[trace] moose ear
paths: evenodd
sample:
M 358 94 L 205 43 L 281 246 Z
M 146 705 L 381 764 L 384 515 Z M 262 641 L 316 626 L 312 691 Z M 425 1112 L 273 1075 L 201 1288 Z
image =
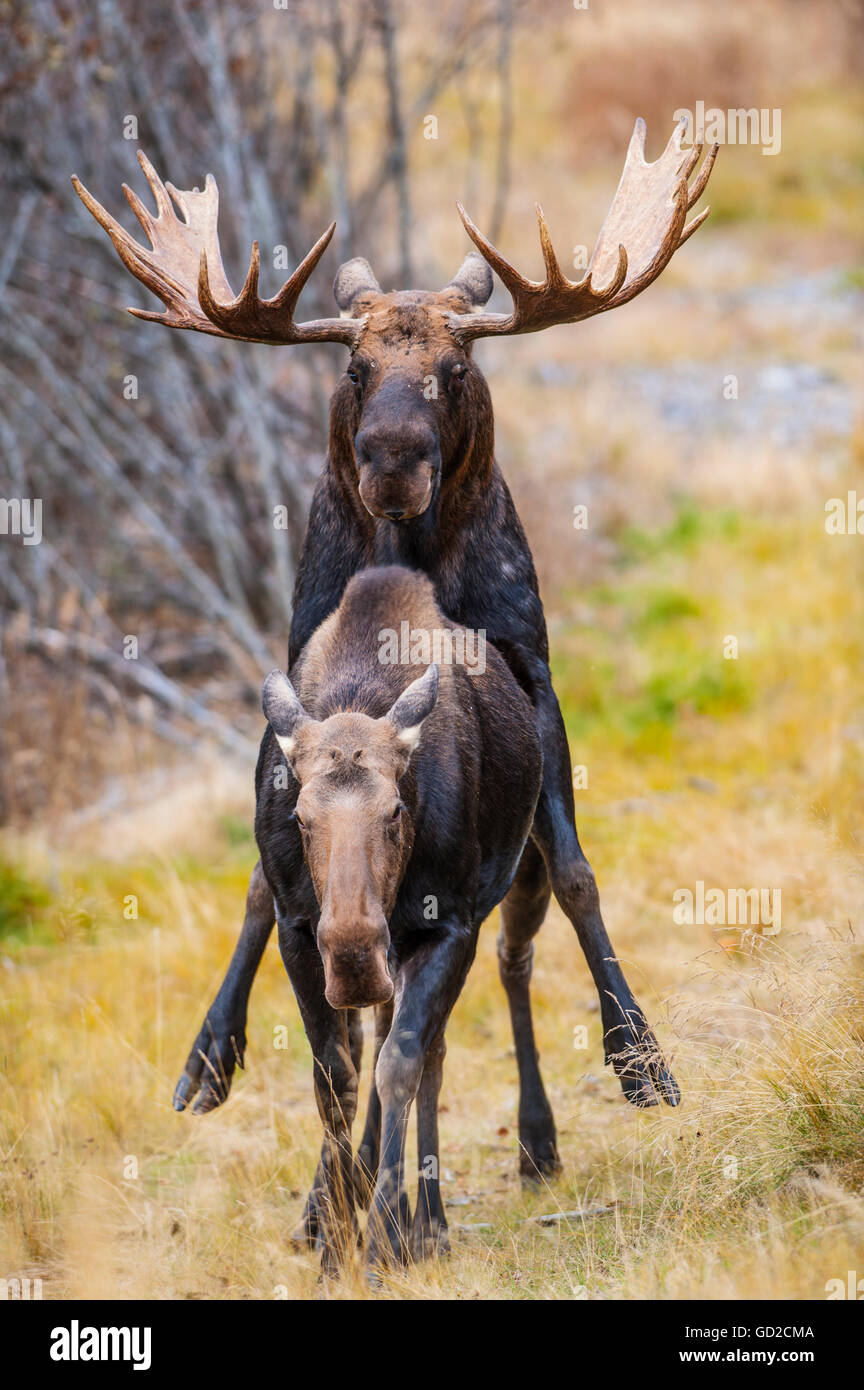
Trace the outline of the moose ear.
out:
M 444 289 L 457 289 L 465 295 L 474 310 L 480 310 L 490 299 L 493 289 L 493 280 L 491 268 L 478 252 L 472 251 L 467 254 L 458 272 Z
M 348 261 L 341 265 L 334 280 L 333 291 L 336 302 L 340 310 L 340 317 L 350 317 L 353 301 L 360 293 L 369 291 L 380 293 L 381 289 L 368 261 L 359 257 Z
M 412 682 L 398 698 L 385 717 L 398 730 L 397 741 L 409 753 L 413 752 L 419 742 L 422 723 L 432 711 L 437 701 L 439 682 L 439 666 L 433 663 L 422 676 Z
M 262 694 L 263 711 L 285 756 L 290 759 L 295 749 L 297 736 L 302 725 L 310 721 L 289 679 L 278 669 L 269 674 L 264 683 Z

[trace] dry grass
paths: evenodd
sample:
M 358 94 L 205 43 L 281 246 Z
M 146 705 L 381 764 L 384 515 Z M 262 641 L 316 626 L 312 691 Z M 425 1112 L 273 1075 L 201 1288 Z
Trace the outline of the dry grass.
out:
M 860 1265 L 864 1220 L 864 1057 L 860 850 L 853 812 L 863 756 L 854 673 L 864 628 L 854 540 L 823 537 L 809 554 L 799 524 L 789 522 L 667 547 L 623 571 L 611 619 L 600 604 L 595 631 L 558 634 L 559 685 L 569 707 L 594 709 L 574 741 L 591 772 L 580 823 L 596 864 L 615 940 L 676 1064 L 686 1099 L 680 1111 L 641 1115 L 629 1110 L 603 1066 L 593 990 L 567 922 L 554 910 L 539 942 L 536 985 L 539 1042 L 566 1163 L 562 1180 L 539 1192 L 522 1192 L 516 1175 L 515 1066 L 494 958 L 494 923 L 484 929 L 478 959 L 451 1025 L 442 1114 L 442 1164 L 455 1244 L 450 1261 L 393 1275 L 384 1297 L 620 1297 L 822 1297 L 826 1281 Z M 290 1253 L 286 1241 L 313 1172 L 319 1138 L 305 1039 L 275 947 L 268 955 L 253 997 L 249 1062 L 225 1109 L 199 1121 L 169 1109 L 170 1088 L 233 943 L 251 854 L 237 785 L 202 769 L 199 797 L 151 808 L 140 830 L 150 856 L 87 857 L 74 844 L 51 856 L 32 838 L 9 847 L 20 872 L 48 888 L 17 909 L 32 925 L 6 938 L 2 1049 L 11 1085 L 2 1094 L 2 1270 L 42 1275 L 48 1297 L 271 1297 L 280 1285 L 294 1298 L 317 1295 L 315 1259 Z M 641 704 L 641 666 L 663 667 L 677 630 L 695 667 L 718 656 L 716 633 L 730 626 L 754 636 L 740 658 L 742 688 L 728 708 L 678 710 L 674 719 Z M 673 925 L 671 894 L 699 878 L 718 886 L 765 884 L 783 888 L 783 931 L 771 939 Z M 640 604 L 672 572 L 699 612 L 646 627 Z M 582 659 L 590 647 L 602 666 L 608 641 L 619 651 L 605 707 L 584 699 Z M 559 1231 L 539 1227 L 530 1216 L 601 1204 L 610 1211 Z M 710 619 L 717 593 L 736 613 L 735 625 Z M 326 1296 L 366 1296 L 351 1278 Z M 589 1028 L 588 1051 L 572 1047 L 576 1025 Z M 122 918 L 127 894 L 138 898 L 138 921 Z M 285 1024 L 288 1046 L 274 1048 L 274 1028 Z M 772 582 L 752 583 L 758 561 Z

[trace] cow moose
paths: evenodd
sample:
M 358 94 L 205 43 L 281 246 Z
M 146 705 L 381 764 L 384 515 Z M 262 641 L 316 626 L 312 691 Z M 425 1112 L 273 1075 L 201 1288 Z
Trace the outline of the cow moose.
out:
M 369 565 L 403 564 L 430 577 L 440 609 L 452 621 L 487 633 L 531 703 L 543 754 L 542 784 L 529 839 L 501 911 L 500 969 L 518 1031 L 517 1057 L 522 1093 L 535 1097 L 531 1113 L 519 1113 L 520 1169 L 527 1178 L 553 1172 L 559 1166 L 554 1121 L 540 1082 L 526 1001 L 535 937 L 553 892 L 576 931 L 599 993 L 605 1053 L 633 1105 L 678 1104 L 679 1089 L 616 958 L 602 918 L 596 882 L 576 833 L 569 747 L 549 672 L 547 632 L 532 557 L 506 483 L 495 463 L 493 413 L 487 384 L 471 352 L 476 339 L 534 332 L 622 306 L 647 287 L 708 215 L 708 207 L 687 224 L 687 214 L 705 189 L 718 147 L 712 147 L 691 183 L 703 146 L 682 147 L 686 122 L 677 125 L 663 153 L 654 163 L 644 160 L 645 123 L 636 122 L 620 182 L 584 276 L 574 283 L 561 272 L 541 208 L 536 207 L 546 276 L 541 283 L 527 279 L 496 250 L 458 204 L 464 227 L 476 247 L 443 291 L 382 291 L 367 261 L 356 257 L 339 268 L 333 288 L 340 317 L 295 322 L 295 304 L 335 230 L 329 227 L 273 299 L 258 297 L 259 253 L 255 242 L 244 286 L 235 297 L 222 266 L 217 234 L 218 192 L 210 174 L 203 190 L 182 191 L 162 182 L 141 151 L 138 156 L 156 201 L 156 217 L 125 184 L 124 191 L 151 244 L 143 247 L 76 180 L 75 188 L 131 272 L 163 302 L 165 312 L 131 309 L 140 318 L 227 338 L 278 344 L 341 342 L 351 355 L 331 401 L 329 452 L 312 503 L 296 584 L 288 656 L 289 674 L 314 630 L 337 608 L 351 576 Z M 275 920 L 272 893 L 259 863 L 252 874 L 243 929 L 225 978 L 205 1019 L 175 1091 L 175 1107 L 207 1111 L 226 1099 L 236 1062 L 244 1062 L 248 993 Z M 495 270 L 513 300 L 510 313 L 488 312 Z
M 542 756 L 531 704 L 500 655 L 487 644 L 483 665 L 403 663 L 386 659 L 381 635 L 408 621 L 414 643 L 455 628 L 439 610 L 429 578 L 402 566 L 366 568 L 349 580 L 338 608 L 308 639 L 289 679 L 277 670 L 264 683 L 263 706 L 268 722 L 256 776 L 256 835 L 266 878 L 275 899 L 280 950 L 295 991 L 313 1055 L 315 1094 L 325 1130 L 321 1158 L 306 1212 L 327 1272 L 335 1271 L 354 1243 L 356 1199 L 370 1208 L 364 1256 L 372 1268 L 446 1250 L 446 1221 L 439 1188 L 437 1115 L 446 1023 L 474 957 L 479 927 L 511 887 L 531 826 L 541 781 Z M 377 1053 L 367 1125 L 355 1164 L 350 1128 L 356 1113 L 361 1008 L 376 1008 Z M 405 1133 L 415 1097 L 421 1173 L 412 1223 L 404 1179 Z M 518 924 L 513 942 L 504 923 L 504 948 L 521 948 Z M 285 759 L 300 793 L 287 795 Z M 516 1027 L 530 1034 L 530 1002 Z M 300 835 L 287 833 L 292 819 Z

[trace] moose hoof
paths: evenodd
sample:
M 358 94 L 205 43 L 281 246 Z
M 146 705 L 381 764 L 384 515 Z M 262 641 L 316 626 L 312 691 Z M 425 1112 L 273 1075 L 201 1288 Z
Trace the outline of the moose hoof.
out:
M 189 1109 L 196 1115 L 205 1114 L 223 1104 L 228 1096 L 235 1067 L 243 1068 L 246 1043 L 245 1021 L 223 1022 L 211 1014 L 205 1022 L 188 1056 L 183 1073 L 177 1083 L 172 1098 L 173 1107 L 178 1113 Z
M 288 1244 L 299 1250 L 315 1249 L 318 1243 L 319 1225 L 317 1211 L 308 1204 L 301 1219 L 292 1230 L 288 1237 Z
M 524 1184 L 539 1184 L 545 1180 L 556 1177 L 561 1171 L 562 1166 L 554 1142 L 548 1142 L 541 1146 L 532 1146 L 520 1140 L 521 1148 L 519 1166 L 520 1178 Z
M 410 1235 L 409 1245 L 411 1258 L 414 1262 L 443 1258 L 450 1254 L 450 1240 L 446 1220 L 433 1219 L 419 1223 L 415 1222 Z
M 672 1073 L 666 1065 L 654 1034 L 648 1026 L 634 1024 L 614 1025 L 607 1034 L 607 1064 L 611 1062 L 627 1101 L 638 1108 L 649 1108 L 663 1102 L 673 1107 L 680 1103 L 680 1089 Z

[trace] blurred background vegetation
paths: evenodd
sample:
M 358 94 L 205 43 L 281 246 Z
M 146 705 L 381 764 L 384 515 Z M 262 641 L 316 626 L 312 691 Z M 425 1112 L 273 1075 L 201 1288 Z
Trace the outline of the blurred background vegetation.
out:
M 285 1251 L 318 1144 L 305 1041 L 276 950 L 266 958 L 251 1004 L 249 1063 L 226 1108 L 197 1125 L 167 1109 L 173 1082 L 235 940 L 253 850 L 251 786 L 261 672 L 284 660 L 291 582 L 312 485 L 325 451 L 327 401 L 343 352 L 226 344 L 138 323 L 121 311 L 146 300 L 70 190 L 71 171 L 132 228 L 119 183 L 142 189 L 136 146 L 181 188 L 217 176 L 228 271 L 239 284 L 253 237 L 296 262 L 335 215 L 337 239 L 303 298 L 308 315 L 329 310 L 332 273 L 346 255 L 367 255 L 384 286 L 445 284 L 469 246 L 454 209 L 457 197 L 527 275 L 541 273 L 533 201 L 541 200 L 560 256 L 593 242 L 616 184 L 635 116 L 648 120 L 648 158 L 660 154 L 678 107 L 780 109 L 782 150 L 722 145 L 707 197 L 712 216 L 647 294 L 612 315 L 476 349 L 495 401 L 498 456 L 530 535 L 549 621 L 554 675 L 576 762 L 588 770 L 576 807 L 615 943 L 677 1063 L 686 1101 L 678 1114 L 635 1116 L 604 1069 L 593 990 L 568 925 L 554 908 L 537 949 L 538 1034 L 567 1164 L 561 1186 L 523 1195 L 515 1175 L 515 1073 L 489 927 L 450 1031 L 441 1130 L 451 1221 L 464 1223 L 451 1264 L 396 1277 L 393 1295 L 505 1297 L 823 1297 L 825 1281 L 860 1266 L 864 1246 L 861 784 L 864 771 L 864 538 L 825 533 L 825 502 L 863 488 L 861 401 L 864 6 L 853 3 L 592 0 L 587 10 L 541 3 L 248 5 L 177 0 L 93 6 L 0 2 L 3 198 L 0 208 L 0 494 L 43 497 L 45 541 L 38 547 L 0 536 L 0 948 L 0 1047 L 13 1083 L 1 1107 L 2 1271 L 43 1273 L 54 1292 L 96 1296 L 271 1296 L 275 1283 L 311 1297 L 315 1263 Z M 696 882 L 783 889 L 780 938 L 672 926 L 671 893 Z M 606 1216 L 547 1232 L 529 1217 L 601 1202 Z M 141 661 L 117 660 L 125 633 L 140 636 Z M 273 503 L 289 508 L 289 531 L 271 527 Z M 578 1025 L 589 1026 L 589 1051 L 572 1048 Z M 273 1049 L 274 1026 L 286 1024 L 289 1049 Z M 122 1176 L 128 1153 L 140 1159 L 139 1179 Z M 575 506 L 588 506 L 588 529 L 573 529 Z
M 535 542 L 547 606 L 566 615 L 575 596 L 627 550 L 629 530 L 668 528 L 683 505 L 786 501 L 808 484 L 795 459 L 812 445 L 824 450 L 818 478 L 851 430 L 851 397 L 836 371 L 848 363 L 861 286 L 855 261 L 861 186 L 860 99 L 854 68 L 863 28 L 860 3 L 814 9 L 795 0 L 731 6 L 614 3 L 580 11 L 509 0 L 437 7 L 434 17 L 393 1 L 245 6 L 164 0 L 144 8 L 112 0 L 93 8 L 4 0 L 2 263 L 2 446 L 6 493 L 43 498 L 43 544 L 0 547 L 0 603 L 5 621 L 0 817 L 52 816 L 130 793 L 117 779 L 186 759 L 206 738 L 226 753 L 248 753 L 257 736 L 260 669 L 283 656 L 294 573 L 311 492 L 326 446 L 327 397 L 345 356 L 338 347 L 282 351 L 144 328 L 120 310 L 146 298 L 70 191 L 71 171 L 138 232 L 119 184 L 145 191 L 133 152 L 143 147 L 164 176 L 190 188 L 212 169 L 221 188 L 220 231 L 235 284 L 241 281 L 252 239 L 292 267 L 335 215 L 336 239 L 307 292 L 307 314 L 328 312 L 332 275 L 342 258 L 366 254 L 385 285 L 439 286 L 449 278 L 468 244 L 453 209 L 457 197 L 529 274 L 540 265 L 532 203 L 542 199 L 560 250 L 592 245 L 618 176 L 635 114 L 649 120 L 649 156 L 663 148 L 677 107 L 780 107 L 783 150 L 766 157 L 758 146 L 726 146 L 711 183 L 712 227 L 665 274 L 662 290 L 598 323 L 478 350 L 497 390 L 500 452 Z M 568 534 L 569 499 L 591 504 L 588 533 Z M 742 380 L 737 403 L 724 402 L 720 384 L 728 371 Z M 139 637 L 138 662 L 117 655 L 123 634 Z M 286 508 L 287 530 L 273 527 L 273 506 Z M 49 766 L 39 754 L 47 733 L 53 750 Z M 285 278 L 271 268 L 270 291 Z

